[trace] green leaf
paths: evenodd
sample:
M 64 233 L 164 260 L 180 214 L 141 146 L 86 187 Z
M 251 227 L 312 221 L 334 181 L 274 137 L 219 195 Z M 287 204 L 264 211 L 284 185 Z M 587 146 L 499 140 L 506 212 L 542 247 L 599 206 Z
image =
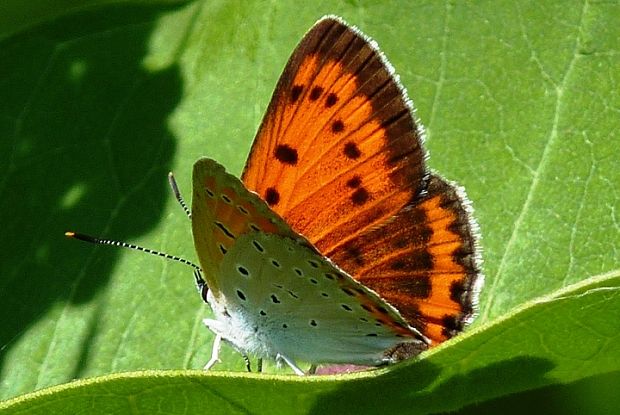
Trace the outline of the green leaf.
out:
M 99 5 L 112 3 L 116 0 L 31 0 L 27 2 L 20 0 L 4 0 L 0 6 L 0 40 L 19 32 L 62 16 L 69 13 Z M 185 0 L 151 0 L 154 3 L 179 3 Z M 136 3 L 143 3 L 150 0 L 129 0 L 127 2 Z
M 256 3 L 199 2 L 181 6 L 117 3 L 57 17 L 41 12 L 35 20 L 0 32 L 0 139 L 0 230 L 3 259 L 0 264 L 0 399 L 6 399 L 54 385 L 62 385 L 8 402 L 7 412 L 63 409 L 71 413 L 95 406 L 102 412 L 168 410 L 172 413 L 197 405 L 212 411 L 274 409 L 289 413 L 287 403 L 296 398 L 301 411 L 320 411 L 324 404 L 347 409 L 371 401 L 402 412 L 416 405 L 421 413 L 452 409 L 517 392 L 619 370 L 620 355 L 610 347 L 618 337 L 618 299 L 620 180 L 617 157 L 619 57 L 618 46 L 620 6 L 613 2 L 412 2 L 406 5 L 380 2 L 299 6 L 298 2 Z M 135 252 L 79 244 L 61 236 L 68 229 L 129 241 L 194 260 L 189 223 L 167 189 L 166 172 L 174 171 L 182 191 L 189 192 L 191 165 L 200 156 L 212 157 L 239 173 L 278 76 L 296 43 L 317 18 L 326 13 L 337 13 L 376 39 L 401 76 L 427 129 L 431 168 L 466 187 L 481 227 L 487 282 L 480 303 L 481 315 L 469 332 L 416 360 L 367 374 L 307 379 L 237 373 L 135 372 L 140 370 L 199 369 L 208 359 L 212 337 L 200 322 L 209 312 L 194 291 L 191 269 Z M 243 361 L 234 351 L 225 349 L 218 370 L 243 371 Z M 68 381 L 105 376 L 75 384 Z
M 620 368 L 620 353 L 616 345 L 620 338 L 616 323 L 620 317 L 620 272 L 591 278 L 547 297 L 535 300 L 502 318 L 461 336 L 449 346 L 436 348 L 420 360 L 404 363 L 391 370 L 379 370 L 346 376 L 310 377 L 305 378 L 254 374 L 220 374 L 198 371 L 139 372 L 113 375 L 68 384 L 18 398 L 6 404 L 7 413 L 74 413 L 88 401 L 110 413 L 153 413 L 158 407 L 171 414 L 197 413 L 207 406 L 210 413 L 250 412 L 255 413 L 288 413 L 291 408 L 297 413 L 352 413 L 399 412 L 406 408 L 416 408 L 417 414 L 458 409 L 463 405 L 558 381 L 563 382 Z

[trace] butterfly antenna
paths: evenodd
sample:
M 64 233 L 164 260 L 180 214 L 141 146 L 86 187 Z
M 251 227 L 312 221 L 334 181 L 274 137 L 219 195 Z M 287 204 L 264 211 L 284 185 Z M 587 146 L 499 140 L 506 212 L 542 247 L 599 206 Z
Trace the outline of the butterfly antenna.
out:
M 194 268 L 200 276 L 201 267 L 188 260 L 177 256 L 172 255 L 136 245 L 124 242 L 99 238 L 79 233 L 69 231 L 65 232 L 65 236 L 94 244 L 109 245 L 141 251 L 150 254 L 158 256 L 178 262 L 179 262 Z
M 187 216 L 191 219 L 191 213 L 180 192 L 177 184 L 173 174 L 172 172 L 169 172 L 168 176 L 168 180 L 173 193 L 175 197 L 185 212 Z

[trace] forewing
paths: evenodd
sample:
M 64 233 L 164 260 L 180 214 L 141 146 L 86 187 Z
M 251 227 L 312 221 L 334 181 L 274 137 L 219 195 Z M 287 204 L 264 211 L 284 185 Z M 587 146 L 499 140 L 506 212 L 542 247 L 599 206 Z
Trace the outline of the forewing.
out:
M 305 36 L 291 57 L 280 79 L 254 143 L 242 178 L 247 187 L 257 193 L 298 232 L 302 234 L 323 252 L 394 215 L 422 189 L 425 172 L 421 133 L 411 113 L 410 104 L 392 70 L 374 44 L 356 30 L 334 18 L 325 18 L 317 23 Z
M 213 160 L 206 158 L 201 158 L 193 166 L 192 231 L 196 250 L 208 287 L 217 298 L 220 294 L 220 285 L 222 277 L 220 267 L 225 255 L 231 248 L 239 236 L 251 232 L 259 231 L 287 236 L 294 238 L 297 236 L 282 219 L 273 213 L 265 203 L 254 194 L 245 189 L 239 180 L 233 176 L 226 173 L 224 167 Z

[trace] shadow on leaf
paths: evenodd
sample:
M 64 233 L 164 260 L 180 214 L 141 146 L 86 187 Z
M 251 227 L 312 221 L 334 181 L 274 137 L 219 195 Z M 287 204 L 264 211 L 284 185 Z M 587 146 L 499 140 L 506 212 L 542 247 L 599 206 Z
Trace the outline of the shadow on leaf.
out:
M 107 283 L 120 251 L 84 245 L 63 237 L 65 230 L 75 230 L 132 241 L 159 223 L 168 193 L 166 177 L 177 144 L 166 125 L 167 119 L 180 100 L 182 87 L 178 67 L 170 66 L 160 71 L 146 71 L 143 61 L 156 16 L 171 7 L 118 5 L 78 13 L 29 30 L 0 42 L 0 94 L 3 98 L 0 107 L 0 163 L 3 167 L 0 208 L 1 244 L 6 261 L 0 261 L 0 314 L 12 317 L 2 319 L 0 325 L 0 366 L 3 372 L 6 357 L 23 334 L 52 312 L 61 317 L 66 304 L 74 305 L 89 302 Z M 74 376 L 79 377 L 88 355 L 89 344 L 97 329 L 97 312 L 78 333 L 85 337 L 81 358 L 75 364 Z M 37 356 L 45 355 L 44 349 L 50 347 L 49 338 L 32 345 Z M 21 385 L 26 390 L 37 385 Z
M 535 385 L 549 384 L 544 375 L 554 367 L 548 360 L 531 357 L 515 357 L 515 358 L 497 363 L 462 374 L 443 375 L 437 365 L 424 360 L 400 367 L 396 367 L 387 374 L 374 378 L 357 381 L 343 382 L 335 392 L 323 395 L 310 413 L 316 414 L 333 413 L 402 413 L 403 408 L 410 408 L 412 413 L 434 413 L 455 410 L 465 405 L 528 389 Z M 364 399 L 358 400 L 361 395 Z

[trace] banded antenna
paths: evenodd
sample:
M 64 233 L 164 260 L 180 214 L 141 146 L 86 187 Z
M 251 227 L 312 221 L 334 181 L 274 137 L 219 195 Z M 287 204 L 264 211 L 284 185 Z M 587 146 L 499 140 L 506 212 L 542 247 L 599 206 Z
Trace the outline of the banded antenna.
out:
M 85 234 L 72 231 L 67 231 L 64 236 L 94 244 L 115 246 L 143 252 L 161 257 L 190 266 L 194 269 L 194 275 L 198 289 L 204 301 L 206 302 L 208 288 L 205 281 L 202 276 L 202 270 L 198 265 L 184 258 L 126 242 L 96 237 Z M 191 213 L 180 192 L 172 172 L 168 174 L 169 184 L 176 199 L 179 203 L 190 220 L 191 218 Z

